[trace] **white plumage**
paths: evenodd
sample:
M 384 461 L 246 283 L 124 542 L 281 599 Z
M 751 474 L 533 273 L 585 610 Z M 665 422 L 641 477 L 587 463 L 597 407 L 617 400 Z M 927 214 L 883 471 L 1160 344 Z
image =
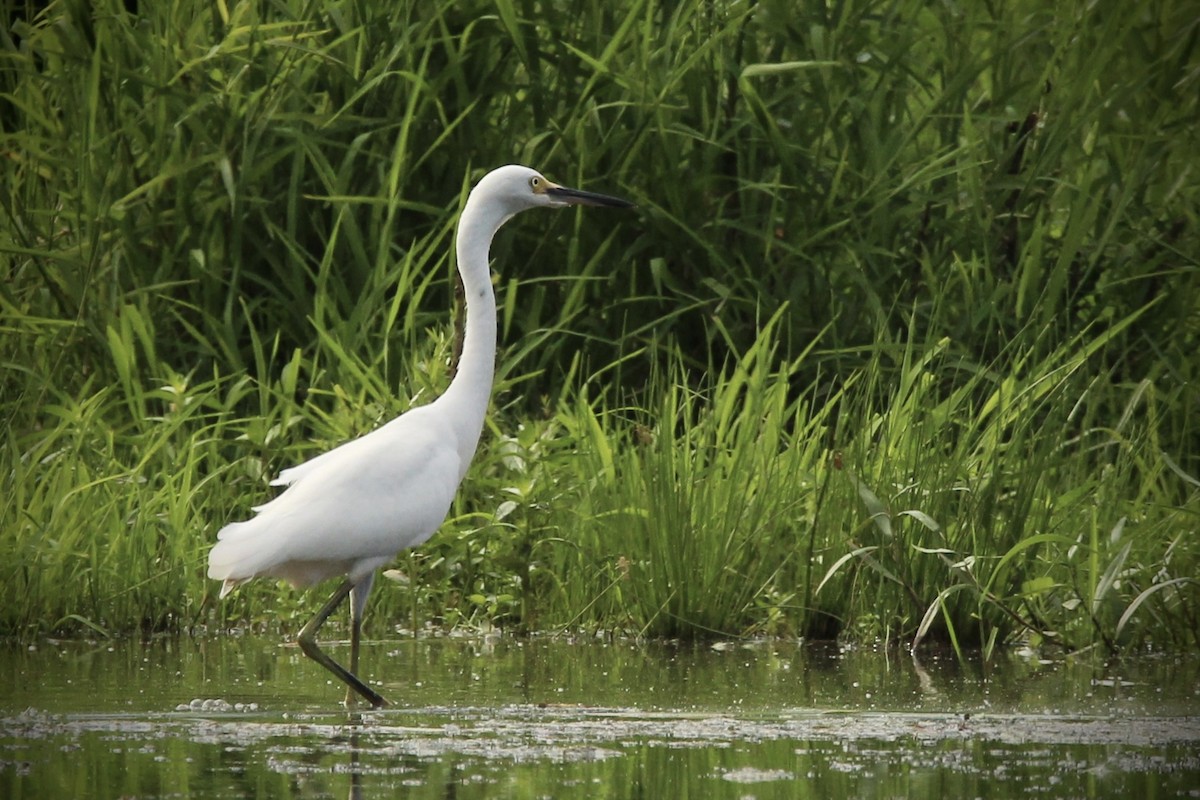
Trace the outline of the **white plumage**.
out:
M 417 408 L 369 434 L 346 443 L 299 466 L 283 471 L 273 485 L 287 485 L 285 493 L 254 509 L 257 515 L 248 521 L 230 523 L 218 533 L 219 544 L 210 552 L 209 576 L 223 580 L 222 598 L 243 581 L 256 577 L 282 578 L 301 588 L 343 574 L 356 584 L 387 562 L 399 551 L 427 540 L 445 518 L 466 465 L 450 444 L 455 433 L 436 403 Z

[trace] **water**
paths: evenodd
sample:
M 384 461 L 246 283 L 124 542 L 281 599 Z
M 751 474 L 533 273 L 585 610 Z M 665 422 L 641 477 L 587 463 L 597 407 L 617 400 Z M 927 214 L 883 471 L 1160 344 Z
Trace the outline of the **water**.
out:
M 0 650 L 0 794 L 0 798 L 335 797 L 539 798 L 1054 797 L 1200 797 L 1200 655 L 1143 657 L 1106 663 L 1091 656 L 1048 660 L 1013 654 L 989 665 L 926 655 L 919 662 L 895 651 L 849 650 L 773 642 L 692 647 L 536 639 L 402 639 L 365 645 L 361 671 L 394 704 L 386 710 L 351 713 L 339 708 L 343 691 L 294 647 L 278 639 L 246 636 L 130 642 L 42 642 L 33 648 Z M 328 642 L 335 659 L 347 656 L 346 643 Z

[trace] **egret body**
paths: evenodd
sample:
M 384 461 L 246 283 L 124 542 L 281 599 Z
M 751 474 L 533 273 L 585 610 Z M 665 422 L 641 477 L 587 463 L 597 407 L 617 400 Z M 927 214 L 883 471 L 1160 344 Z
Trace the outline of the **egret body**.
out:
M 223 526 L 209 555 L 208 577 L 222 581 L 221 598 L 242 583 L 257 577 L 284 579 L 301 588 L 341 575 L 344 581 L 298 636 L 303 651 L 347 683 L 347 705 L 353 702 L 355 691 L 376 708 L 387 704 L 383 697 L 357 677 L 361 621 L 375 573 L 400 551 L 425 542 L 442 523 L 476 450 L 489 401 L 494 371 L 497 318 L 489 265 L 489 250 L 496 231 L 517 213 L 530 208 L 578 205 L 629 207 L 628 201 L 558 186 L 530 168 L 510 164 L 486 174 L 470 193 L 459 219 L 456 240 L 457 263 L 464 289 L 466 319 L 458 371 L 445 392 L 431 403 L 412 409 L 374 431 L 282 472 L 271 484 L 288 487 L 278 497 L 254 509 L 255 517 Z M 318 647 L 315 637 L 323 622 L 349 595 L 351 612 L 351 668 L 338 664 Z

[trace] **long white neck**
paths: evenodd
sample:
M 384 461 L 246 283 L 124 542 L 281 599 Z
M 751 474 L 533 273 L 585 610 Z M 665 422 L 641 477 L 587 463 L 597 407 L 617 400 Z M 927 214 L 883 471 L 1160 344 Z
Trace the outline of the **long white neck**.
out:
M 497 319 L 495 298 L 491 282 L 489 263 L 489 250 L 494 234 L 507 218 L 483 208 L 472 195 L 465 206 L 459 222 L 456 240 L 456 252 L 459 272 L 463 281 L 466 314 L 462 350 L 455 377 L 438 403 L 448 407 L 458 436 L 458 449 L 462 464 L 460 478 L 464 475 L 477 447 L 490 398 L 495 366 Z

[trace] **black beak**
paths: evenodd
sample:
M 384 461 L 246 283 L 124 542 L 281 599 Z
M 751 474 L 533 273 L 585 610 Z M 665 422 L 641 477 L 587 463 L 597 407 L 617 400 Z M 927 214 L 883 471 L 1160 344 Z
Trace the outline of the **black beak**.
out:
M 554 185 L 550 185 L 544 190 L 545 194 L 565 204 L 603 207 L 626 208 L 632 207 L 636 204 L 629 201 L 611 196 Z

